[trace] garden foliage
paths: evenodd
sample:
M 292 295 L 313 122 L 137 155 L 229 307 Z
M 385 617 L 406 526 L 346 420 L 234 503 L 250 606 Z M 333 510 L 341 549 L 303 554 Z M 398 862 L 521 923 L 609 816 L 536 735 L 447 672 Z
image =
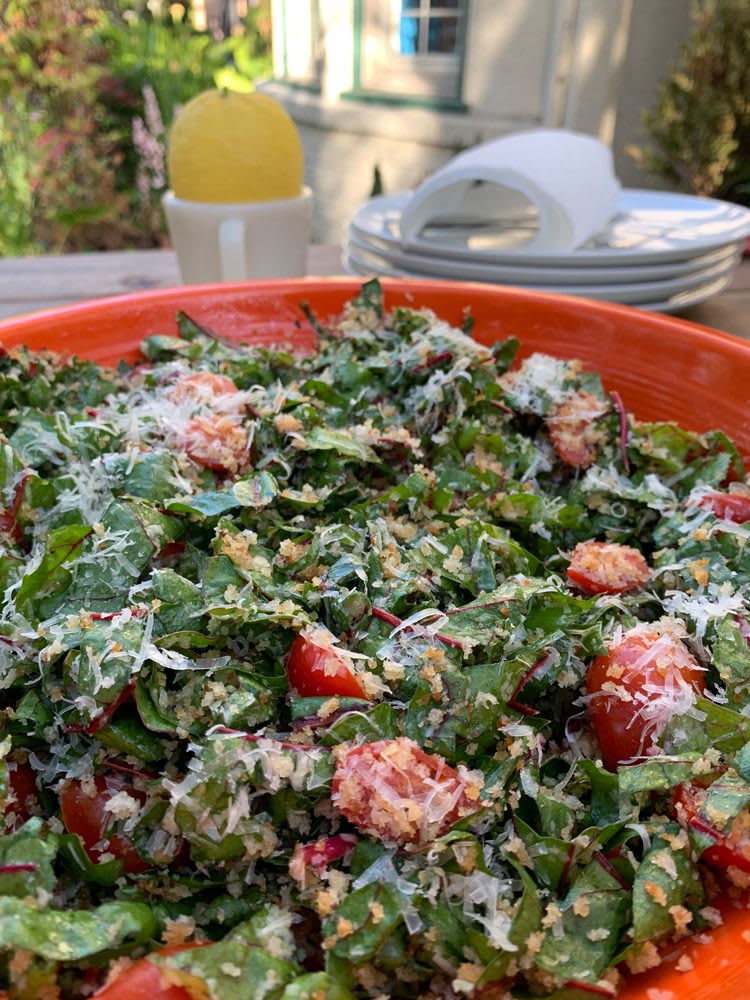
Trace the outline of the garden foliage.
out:
M 678 61 L 660 87 L 655 109 L 644 117 L 645 127 L 654 147 L 630 150 L 645 167 L 678 187 L 698 194 L 715 196 L 750 205 L 750 5 L 747 0 L 702 0 L 693 4 L 694 29 L 680 49 Z
M 253 79 L 270 74 L 269 25 L 266 0 L 251 8 L 242 34 L 219 40 L 192 27 L 187 3 L 145 5 L 138 0 L 65 0 L 6 0 L 0 3 L 0 226 L 0 255 L 160 246 L 166 235 L 159 199 L 166 186 L 164 163 L 167 130 L 177 110 L 196 94 L 215 85 L 252 90 Z

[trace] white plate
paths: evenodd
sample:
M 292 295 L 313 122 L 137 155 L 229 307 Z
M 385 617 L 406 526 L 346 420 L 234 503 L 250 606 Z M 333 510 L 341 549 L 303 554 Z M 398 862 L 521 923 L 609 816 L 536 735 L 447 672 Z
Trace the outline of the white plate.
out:
M 732 274 L 730 273 L 724 277 L 703 284 L 687 292 L 678 293 L 664 300 L 644 303 L 630 303 L 631 307 L 654 312 L 678 312 L 718 295 L 731 282 Z M 342 259 L 345 272 L 350 275 L 361 277 L 371 277 L 375 274 L 382 276 L 402 276 L 393 272 L 360 266 L 345 253 Z M 570 294 L 569 288 L 561 288 L 558 294 Z
M 582 266 L 605 267 L 687 261 L 745 239 L 750 235 L 750 210 L 731 203 L 681 194 L 625 188 L 618 199 L 618 213 L 607 228 L 583 247 L 564 255 L 530 255 L 503 249 L 517 234 L 497 227 L 496 223 L 468 226 L 462 218 L 427 229 L 405 249 L 436 256 L 506 264 L 568 268 Z M 411 192 L 402 193 L 378 196 L 363 204 L 353 215 L 350 225 L 364 236 L 400 246 L 399 220 L 402 208 Z
M 731 273 L 723 277 L 685 292 L 679 293 L 662 302 L 642 304 L 638 304 L 637 308 L 658 312 L 680 312 L 684 309 L 714 297 L 719 294 L 731 283 L 732 277 Z
M 373 254 L 378 256 L 382 263 L 425 276 L 437 276 L 460 280 L 471 280 L 536 287 L 542 285 L 607 285 L 687 278 L 695 273 L 703 274 L 709 267 L 736 266 L 744 250 L 744 240 L 687 262 L 650 266 L 599 268 L 572 268 L 514 267 L 509 265 L 423 254 L 401 249 L 400 245 L 385 246 L 381 241 L 372 240 L 350 225 L 345 240 L 358 254 Z
M 731 277 L 739 257 L 732 257 L 703 270 L 673 279 L 607 285 L 601 284 L 557 285 L 550 282 L 535 283 L 532 287 L 542 291 L 571 294 L 589 298 L 631 304 L 671 300 L 671 297 L 708 283 Z M 460 275 L 455 268 L 452 275 L 446 271 L 397 268 L 388 257 L 360 247 L 351 242 L 344 242 L 343 251 L 350 261 L 361 269 L 371 268 L 374 272 L 397 277 L 430 277 L 447 276 L 458 280 L 462 278 L 487 283 L 498 283 L 495 279 L 480 276 L 476 268 L 471 268 L 472 274 Z M 449 262 L 441 261 L 443 267 Z

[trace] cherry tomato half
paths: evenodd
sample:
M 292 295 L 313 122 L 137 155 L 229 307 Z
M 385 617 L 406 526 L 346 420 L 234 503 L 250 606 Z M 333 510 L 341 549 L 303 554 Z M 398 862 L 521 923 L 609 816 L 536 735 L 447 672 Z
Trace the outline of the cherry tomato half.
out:
M 364 832 L 388 842 L 427 844 L 444 833 L 461 818 L 480 809 L 481 779 L 461 765 L 455 770 L 441 756 L 424 752 L 415 741 L 405 737 L 395 739 L 378 741 L 350 748 L 338 759 L 332 782 L 332 800 L 347 819 Z
M 594 696 L 588 703 L 589 717 L 601 747 L 605 766 L 612 771 L 627 761 L 657 752 L 657 741 L 673 717 L 684 713 L 695 701 L 695 696 L 704 690 L 704 672 L 681 640 L 667 633 L 661 633 L 651 626 L 641 625 L 624 633 L 607 654 L 596 657 L 588 669 L 587 680 L 588 694 Z
M 702 496 L 697 502 L 697 506 L 703 509 L 709 510 L 721 519 L 740 524 L 750 521 L 750 494 L 742 493 L 731 493 L 716 491 L 710 491 Z
M 9 795 L 4 811 L 6 816 L 12 814 L 15 818 L 13 824 L 13 828 L 20 826 L 28 820 L 39 808 L 38 790 L 35 772 L 28 764 L 11 760 L 7 762 L 7 775 Z
M 181 403 L 187 400 L 192 400 L 196 402 L 208 402 L 216 397 L 236 394 L 239 390 L 232 379 L 224 375 L 208 372 L 195 372 L 180 378 L 171 388 L 168 394 L 171 400 L 177 403 Z
M 750 809 L 745 809 L 736 816 L 727 831 L 721 831 L 699 815 L 706 798 L 708 789 L 698 781 L 690 781 L 682 784 L 675 789 L 673 804 L 675 816 L 682 826 L 694 829 L 709 836 L 715 842 L 703 851 L 700 859 L 715 867 L 725 871 L 732 866 L 746 872 L 750 872 Z
M 300 885 L 304 886 L 309 872 L 319 877 L 331 863 L 342 858 L 356 846 L 359 837 L 352 834 L 342 833 L 323 838 L 307 844 L 297 843 L 289 863 L 289 873 Z
M 562 461 L 575 468 L 587 468 L 595 462 L 600 435 L 596 422 L 606 411 L 606 405 L 592 393 L 583 390 L 571 395 L 556 407 L 547 417 L 546 423 L 555 452 Z
M 572 584 L 589 594 L 618 594 L 642 587 L 647 582 L 650 572 L 647 562 L 638 550 L 626 545 L 593 541 L 585 541 L 577 545 L 573 551 L 570 565 L 567 569 L 567 576 Z
M 325 643 L 326 635 L 321 628 L 320 638 L 316 638 L 316 632 L 302 633 L 298 634 L 291 646 L 287 660 L 287 675 L 290 687 L 303 697 L 329 696 L 350 697 L 367 699 L 367 694 L 352 665 L 343 651 L 338 650 L 335 646 Z
M 114 817 L 105 807 L 108 801 L 122 791 L 141 803 L 145 802 L 146 795 L 121 778 L 98 775 L 93 778 L 95 794 L 89 795 L 81 780 L 73 779 L 64 782 L 60 791 L 61 818 L 68 832 L 79 836 L 87 854 L 93 863 L 98 863 L 102 854 L 109 853 L 122 862 L 122 871 L 131 874 L 139 874 L 153 866 L 140 857 L 132 841 L 128 836 L 118 833 L 107 837 L 107 830 L 114 824 Z
M 169 981 L 164 969 L 154 964 L 148 955 L 128 967 L 114 979 L 94 995 L 97 1000 L 195 1000 L 194 994 L 184 987 Z M 167 947 L 155 953 L 159 956 L 167 956 L 185 950 L 198 947 L 203 947 L 205 943 L 194 943 Z
M 213 415 L 202 417 L 195 417 L 186 423 L 179 437 L 180 443 L 190 458 L 202 467 L 225 472 L 236 472 L 249 463 L 249 437 L 246 429 L 234 419 L 225 415 Z

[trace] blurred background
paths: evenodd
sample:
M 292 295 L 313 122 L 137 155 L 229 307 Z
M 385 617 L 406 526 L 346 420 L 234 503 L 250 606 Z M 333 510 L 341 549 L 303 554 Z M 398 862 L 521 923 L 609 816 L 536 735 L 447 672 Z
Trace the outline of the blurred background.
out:
M 619 178 L 628 186 L 662 186 L 750 204 L 750 2 L 746 0 L 180 0 L 0 0 L 0 256 L 164 246 L 168 240 L 159 200 L 167 187 L 165 152 L 169 124 L 190 97 L 213 86 L 241 90 L 262 89 L 280 100 L 298 124 L 306 154 L 306 180 L 315 192 L 314 242 L 338 243 L 348 214 L 372 193 L 410 188 L 460 150 L 502 134 L 536 126 L 564 127 L 596 135 L 612 146 Z

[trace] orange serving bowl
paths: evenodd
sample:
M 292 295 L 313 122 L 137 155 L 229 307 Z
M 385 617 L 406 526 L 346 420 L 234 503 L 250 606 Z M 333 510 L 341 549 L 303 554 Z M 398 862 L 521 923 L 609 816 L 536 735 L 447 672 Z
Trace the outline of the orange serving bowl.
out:
M 745 455 L 750 455 L 750 342 L 673 318 L 606 303 L 516 289 L 454 282 L 383 280 L 387 305 L 429 306 L 441 317 L 459 326 L 470 313 L 474 318 L 474 336 L 487 345 L 511 335 L 520 338 L 523 355 L 542 350 L 566 358 L 578 358 L 603 374 L 607 388 L 618 389 L 627 407 L 643 420 L 674 420 L 695 432 L 719 428 L 733 437 Z M 139 341 L 150 333 L 176 333 L 175 314 L 181 309 L 227 338 L 258 343 L 283 343 L 300 350 L 313 349 L 316 336 L 299 303 L 306 302 L 321 322 L 334 317 L 361 286 L 359 280 L 310 278 L 245 284 L 229 284 L 176 288 L 107 299 L 43 312 L 0 323 L 0 343 L 72 353 L 105 364 L 137 360 Z M 723 904 L 724 924 L 716 930 L 675 948 L 655 971 L 627 980 L 618 997 L 626 1000 L 736 1000 L 750 997 L 750 981 L 744 967 L 750 958 L 750 910 L 727 901 Z M 676 971 L 676 961 L 686 953 L 694 966 L 687 972 Z

